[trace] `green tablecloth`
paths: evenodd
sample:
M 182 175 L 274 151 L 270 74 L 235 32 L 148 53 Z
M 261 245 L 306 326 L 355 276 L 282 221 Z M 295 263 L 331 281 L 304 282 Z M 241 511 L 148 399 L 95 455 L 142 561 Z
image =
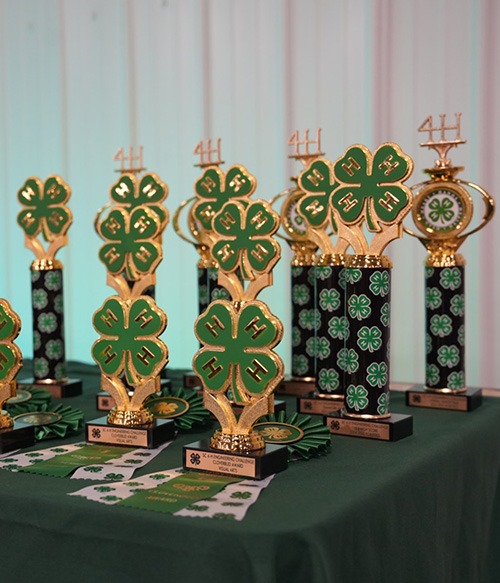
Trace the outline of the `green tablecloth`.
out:
M 399 583 L 498 583 L 500 579 L 500 399 L 486 398 L 482 407 L 472 413 L 448 412 L 405 407 L 403 393 L 393 393 L 392 411 L 414 415 L 414 436 L 394 443 L 335 436 L 331 454 L 321 459 L 291 463 L 287 471 L 277 475 L 241 522 L 196 518 L 185 518 L 95 503 L 66 495 L 92 482 L 0 471 L 0 571 L 3 581 L 132 582 L 153 581 L 266 583 L 270 582 Z M 84 365 L 72 365 L 71 375 L 84 377 L 84 395 L 64 401 L 84 409 L 87 420 L 99 416 L 95 409 L 95 393 L 100 385 L 96 368 Z M 136 471 L 138 476 L 181 465 L 181 447 L 209 433 L 183 434 L 153 461 Z M 81 440 L 84 433 L 71 439 L 41 442 L 37 448 Z M 170 377 L 180 384 L 181 374 L 172 370 Z M 295 410 L 295 399 L 287 399 L 289 411 Z

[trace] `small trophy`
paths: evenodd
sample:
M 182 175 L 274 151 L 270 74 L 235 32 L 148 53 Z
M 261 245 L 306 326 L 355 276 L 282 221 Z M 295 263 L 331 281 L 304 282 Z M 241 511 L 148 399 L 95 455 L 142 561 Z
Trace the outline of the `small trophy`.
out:
M 5 299 L 0 299 L 0 453 L 2 454 L 16 449 L 28 447 L 35 443 L 35 431 L 33 426 L 25 423 L 14 421 L 10 415 L 3 407 L 8 399 L 15 397 L 16 393 L 16 376 L 22 365 L 22 355 L 20 349 L 14 342 L 18 335 L 21 327 L 21 321 L 19 317 L 12 309 L 9 303 Z
M 340 359 L 348 333 L 347 323 L 345 315 L 345 267 L 349 242 L 337 235 L 337 226 L 330 202 L 330 197 L 337 184 L 331 172 L 331 164 L 327 159 L 310 156 L 302 160 L 309 165 L 300 175 L 298 181 L 299 188 L 305 193 L 298 202 L 297 211 L 305 220 L 307 239 L 315 244 L 322 252 L 317 257 L 313 271 L 315 296 L 314 309 L 299 315 L 299 324 L 314 331 L 314 335 L 307 339 L 305 346 L 306 353 L 315 360 L 316 393 L 299 397 L 297 407 L 300 413 L 328 415 L 342 408 L 344 403 L 343 380 L 343 370 Z M 332 240 L 331 235 L 335 235 L 335 244 Z
M 318 313 L 315 300 L 315 266 L 317 245 L 308 239 L 306 220 L 298 213 L 298 206 L 305 193 L 297 185 L 275 196 L 271 201 L 272 206 L 281 199 L 284 199 L 281 206 L 281 225 L 285 233 L 284 237 L 294 254 L 291 263 L 291 287 L 292 369 L 291 376 L 286 378 L 276 390 L 277 394 L 301 395 L 313 392 L 315 387 L 315 356 L 308 348 L 314 341 L 319 324 Z M 295 150 L 288 158 L 300 160 L 305 166 L 323 154 L 320 150 L 320 136 L 321 130 L 317 128 L 316 139 L 309 139 L 309 130 L 305 130 L 303 140 L 299 140 L 299 131 L 294 132 L 287 144 L 294 146 Z M 310 152 L 310 147 L 313 143 L 316 147 L 316 152 Z M 297 182 L 297 177 L 292 177 L 292 181 Z
M 272 284 L 272 269 L 280 257 L 280 247 L 272 236 L 279 227 L 279 216 L 264 200 L 250 201 L 248 195 L 255 189 L 255 180 L 243 166 L 232 166 L 225 175 L 218 169 L 207 169 L 201 180 L 209 180 L 206 200 L 201 199 L 195 206 L 194 213 L 196 217 L 205 217 L 212 230 L 213 236 L 212 256 L 219 264 L 219 283 L 227 289 L 233 299 L 213 301 L 195 323 L 196 334 L 202 346 L 193 359 L 193 369 L 203 382 L 205 407 L 213 413 L 222 426 L 213 437 L 184 446 L 184 468 L 260 479 L 287 468 L 287 448 L 283 445 L 267 445 L 253 426 L 262 416 L 273 412 L 274 406 L 273 392 L 284 377 L 284 366 L 280 357 L 272 350 L 283 336 L 282 324 L 270 311 L 265 303 L 256 299 L 261 290 Z M 209 199 L 209 194 L 219 183 L 231 186 L 230 194 L 225 190 L 225 201 Z M 238 417 L 233 410 L 233 404 L 241 406 L 243 411 Z
M 465 386 L 465 296 L 464 292 L 465 260 L 457 251 L 468 236 L 482 228 L 492 219 L 495 206 L 492 198 L 483 188 L 455 177 L 464 167 L 455 167 L 447 157 L 448 150 L 466 142 L 460 136 L 460 115 L 458 112 L 455 125 L 446 125 L 446 115 L 441 115 L 441 127 L 433 127 L 432 116 L 428 117 L 418 130 L 429 133 L 429 140 L 420 146 L 436 150 L 439 155 L 434 167 L 424 171 L 432 178 L 413 187 L 416 193 L 412 216 L 415 224 L 423 236 L 407 230 L 408 233 L 418 238 L 427 249 L 428 255 L 425 266 L 426 318 L 426 366 L 425 385 L 416 385 L 406 393 L 407 405 L 450 410 L 471 411 L 482 404 L 482 389 Z M 473 215 L 474 203 L 471 194 L 477 191 L 486 205 L 482 222 L 468 233 L 463 233 L 470 223 Z M 447 139 L 446 132 L 456 131 L 455 139 Z M 438 140 L 434 140 L 434 132 L 438 132 Z
M 217 283 L 218 277 L 218 268 L 217 263 L 210 254 L 211 240 L 204 232 L 207 223 L 196 219 L 193 214 L 193 207 L 198 198 L 194 196 L 182 203 L 176 211 L 173 218 L 173 225 L 176 232 L 182 239 L 194 245 L 200 257 L 197 267 L 198 279 L 198 291 L 199 315 L 203 312 L 211 301 L 218 299 L 229 299 L 230 295 L 225 288 Z M 212 149 L 212 140 L 206 140 L 206 148 L 201 140 L 195 149 L 193 153 L 200 156 L 200 162 L 194 166 L 202 168 L 217 168 L 224 163 L 221 158 L 221 139 L 218 138 L 216 147 Z M 188 388 L 201 387 L 202 383 L 198 376 L 192 373 L 184 375 L 184 386 Z M 192 238 L 186 235 L 180 227 L 180 216 L 182 211 L 188 208 L 187 226 Z M 209 192 L 212 187 L 210 179 L 201 185 L 202 192 Z M 194 187 L 198 192 L 198 182 Z M 213 155 L 217 156 L 213 160 Z
M 137 155 L 134 155 L 134 149 L 129 147 L 127 156 L 124 148 L 120 148 L 112 159 L 120 162 L 120 168 L 115 171 L 120 173 L 120 178 L 110 189 L 110 202 L 98 211 L 94 224 L 99 235 L 99 222 L 103 214 L 112 206 L 130 211 L 138 206 L 145 205 L 158 216 L 161 226 L 156 241 L 161 245 L 163 232 L 168 222 L 168 214 L 162 204 L 168 193 L 168 189 L 154 173 L 146 173 L 139 182 L 137 177 L 147 170 L 143 164 L 143 147 L 139 146 Z M 101 411 L 110 411 L 116 404 L 107 392 L 102 391 L 96 394 L 96 408 Z M 143 291 L 144 295 L 155 298 L 155 285 L 151 284 Z M 134 280 L 126 270 L 122 273 L 129 286 L 133 286 Z M 171 389 L 171 380 L 162 377 L 161 382 L 161 387 Z M 127 387 L 126 375 L 122 379 Z M 132 387 L 128 386 L 128 390 L 132 393 Z
M 98 253 L 107 270 L 107 282 L 118 294 L 107 299 L 93 317 L 93 324 L 100 337 L 92 346 L 92 354 L 102 372 L 101 388 L 113 398 L 115 404 L 107 418 L 96 419 L 86 424 L 88 442 L 154 448 L 173 438 L 175 421 L 168 419 L 155 419 L 144 403 L 147 398 L 160 390 L 160 373 L 168 361 L 167 346 L 158 338 L 167 325 L 167 316 L 156 304 L 154 299 L 144 292 L 156 283 L 155 269 L 162 259 L 161 235 L 168 221 L 168 210 L 161 204 L 168 194 L 168 188 L 154 173 L 145 174 L 139 181 L 133 173 L 125 173 L 111 189 L 112 204 L 105 213 L 101 208 L 96 221 L 98 232 L 105 242 Z
M 33 346 L 34 352 L 33 369 L 34 379 L 23 380 L 20 386 L 30 385 L 47 390 L 56 398 L 75 396 L 82 393 L 82 380 L 68 378 L 65 356 L 64 326 L 63 265 L 55 256 L 58 250 L 67 244 L 67 232 L 72 222 L 72 213 L 66 205 L 71 195 L 70 187 L 58 175 L 51 175 L 43 182 L 37 177 L 29 177 L 18 192 L 17 197 L 23 208 L 18 215 L 17 221 L 25 233 L 25 246 L 33 251 L 36 258 L 31 265 L 33 324 Z M 49 245 L 47 250 L 38 238 L 39 233 Z
M 337 353 L 337 363 L 341 370 L 345 397 L 343 410 L 325 418 L 332 433 L 395 441 L 412 434 L 412 416 L 390 414 L 389 394 L 390 270 L 393 264 L 382 253 L 389 242 L 403 235 L 402 219 L 411 210 L 412 196 L 410 189 L 402 184 L 413 171 L 413 161 L 395 144 L 387 143 L 380 146 L 373 154 L 363 145 L 352 145 L 334 165 L 324 160 L 316 160 L 301 176 L 301 184 L 306 190 L 328 194 L 321 206 L 327 207 L 340 239 L 352 247 L 355 254 L 347 259 L 340 284 L 344 285 L 347 311 L 342 321 L 332 321 L 334 333 L 337 322 L 345 341 L 344 347 Z M 303 212 L 307 212 L 307 198 L 302 203 Z M 372 234 L 369 242 L 364 229 Z

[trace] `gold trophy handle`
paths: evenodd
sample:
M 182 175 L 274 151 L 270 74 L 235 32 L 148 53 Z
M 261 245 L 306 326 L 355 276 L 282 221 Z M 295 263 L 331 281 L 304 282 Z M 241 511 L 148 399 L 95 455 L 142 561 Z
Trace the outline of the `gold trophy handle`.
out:
M 485 206 L 485 211 L 483 216 L 482 221 L 478 226 L 469 232 L 459 237 L 463 242 L 466 238 L 486 226 L 486 225 L 493 217 L 495 210 L 495 204 L 494 200 L 491 196 L 486 190 L 479 186 L 473 183 L 456 179 L 455 181 L 459 183 L 463 184 L 478 191 L 482 195 Z
M 173 225 L 174 229 L 178 236 L 187 242 L 194 245 L 198 245 L 198 241 L 193 241 L 183 233 L 180 227 L 179 223 L 180 215 L 183 209 L 190 203 L 196 200 L 196 195 L 182 202 L 175 212 L 173 218 Z

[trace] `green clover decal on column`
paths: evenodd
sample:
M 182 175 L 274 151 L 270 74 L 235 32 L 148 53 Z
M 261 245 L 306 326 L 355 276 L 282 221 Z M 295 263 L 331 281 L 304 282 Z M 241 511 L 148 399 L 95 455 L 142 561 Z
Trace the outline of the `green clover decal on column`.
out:
M 155 303 L 151 298 L 142 296 L 135 300 L 123 300 L 116 295 L 106 300 L 102 307 L 94 314 L 93 321 L 95 329 L 102 336 L 94 344 L 92 348 L 92 354 L 101 369 L 102 373 L 110 377 L 118 377 L 125 371 L 128 384 L 135 385 L 140 383 L 143 378 L 156 376 L 168 360 L 168 354 L 167 347 L 158 337 L 165 329 L 167 321 L 166 315 Z
M 253 280 L 259 275 L 271 269 L 280 258 L 280 246 L 272 237 L 279 225 L 279 216 L 265 201 L 257 200 L 246 207 L 239 202 L 230 202 L 225 204 L 220 213 L 216 215 L 213 221 L 213 230 L 220 236 L 212 249 L 212 255 L 219 265 L 220 269 L 228 273 L 233 273 L 239 268 L 244 279 Z
M 212 221 L 214 217 L 229 200 L 238 200 L 248 202 L 246 199 L 256 190 L 256 180 L 254 176 L 250 174 L 244 166 L 236 165 L 229 168 L 226 174 L 216 167 L 207 168 L 201 177 L 195 182 L 195 190 L 198 200 L 193 207 L 193 213 L 195 218 L 200 221 L 203 228 L 207 230 L 212 230 Z
M 18 315 L 12 309 L 9 303 L 5 300 L 1 298 L 0 303 L 0 384 L 6 384 L 12 381 L 16 376 L 22 365 L 22 353 L 18 346 L 13 342 L 19 333 L 21 323 Z M 0 403 L 0 411 L 1 409 L 1 401 Z
M 161 227 L 159 220 L 155 213 L 145 207 L 139 207 L 130 212 L 120 208 L 114 208 L 98 226 L 98 232 L 106 242 L 99 251 L 99 257 L 112 275 L 118 275 L 125 270 L 130 279 L 135 280 L 144 275 L 153 272 L 162 258 L 162 250 L 160 245 L 152 240 L 159 234 Z
M 58 176 L 54 175 L 47 178 L 44 183 L 39 179 L 35 177 L 28 178 L 23 186 L 18 192 L 18 200 L 24 208 L 18 215 L 17 221 L 28 237 L 35 237 L 41 232 L 45 241 L 52 242 L 57 237 L 65 235 L 72 222 L 72 214 L 70 210 L 65 204 L 69 199 L 71 194 L 71 188 Z
M 221 300 L 212 303 L 196 322 L 195 328 L 196 334 L 203 346 L 193 358 L 193 367 L 196 373 L 201 379 L 206 390 L 214 394 L 223 394 L 231 387 L 234 400 L 241 404 L 248 403 L 252 397 L 269 395 L 281 380 L 283 364 L 279 356 L 271 350 L 280 340 L 283 334 L 281 322 L 271 314 L 265 303 L 256 300 L 243 303 L 241 310 L 237 310 L 230 301 Z
M 300 213 L 312 227 L 320 228 L 324 227 L 329 215 L 330 201 L 330 197 L 339 184 L 336 180 L 332 165 L 328 160 L 320 158 L 316 160 L 307 168 L 302 172 L 299 178 L 299 186 L 305 191 L 309 193 L 301 198 L 298 207 Z
M 393 224 L 401 221 L 411 208 L 412 200 L 411 190 L 402 183 L 411 173 L 413 169 L 413 161 L 395 144 L 383 144 L 373 154 L 365 147 L 361 145 L 352 146 L 345 152 L 344 156 L 337 160 L 334 166 L 334 172 L 337 180 L 340 184 L 331 197 L 331 202 L 345 224 L 359 223 L 364 217 L 368 229 L 373 232 L 377 232 L 381 230 L 380 222 L 387 224 Z
M 110 190 L 110 196 L 113 202 L 125 206 L 129 211 L 139 206 L 145 206 L 153 211 L 159 216 L 162 231 L 168 222 L 168 210 L 161 204 L 168 195 L 168 188 L 166 184 L 162 182 L 156 174 L 152 173 L 148 173 L 143 176 L 140 181 L 134 176 L 127 174 L 122 175 L 116 184 L 113 185 Z

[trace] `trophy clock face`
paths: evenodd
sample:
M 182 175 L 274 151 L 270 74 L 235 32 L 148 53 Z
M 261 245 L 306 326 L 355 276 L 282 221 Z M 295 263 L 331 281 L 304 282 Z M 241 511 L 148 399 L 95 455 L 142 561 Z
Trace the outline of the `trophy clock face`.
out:
M 428 185 L 421 189 L 416 198 L 413 209 L 413 216 L 415 223 L 421 232 L 433 238 L 448 238 L 459 235 L 468 225 L 472 217 L 473 207 L 472 199 L 468 192 L 461 186 L 455 183 L 444 182 L 439 184 L 433 183 Z
M 298 206 L 300 201 L 304 194 L 303 192 L 298 192 L 287 198 L 283 204 L 282 213 L 282 223 L 285 230 L 294 240 L 304 241 L 307 240 L 307 225 L 305 219 L 298 213 Z

